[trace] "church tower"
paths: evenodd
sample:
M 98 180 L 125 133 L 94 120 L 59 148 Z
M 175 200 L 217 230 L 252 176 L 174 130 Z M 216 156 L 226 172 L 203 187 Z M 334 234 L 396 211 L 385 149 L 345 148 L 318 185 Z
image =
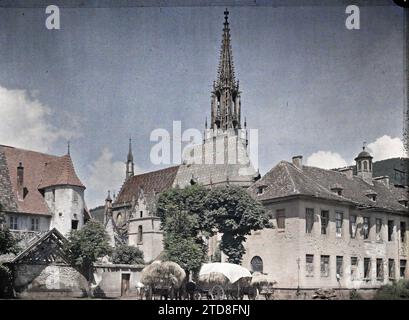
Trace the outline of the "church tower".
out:
M 223 131 L 230 129 L 241 129 L 241 107 L 239 85 L 239 81 L 236 82 L 234 68 L 231 43 L 230 42 L 230 31 L 228 19 L 229 12 L 226 9 L 224 13 L 225 17 L 224 18 L 222 42 L 217 76 L 217 80 L 213 84 L 213 89 L 211 99 L 211 129 L 220 129 Z
M 127 157 L 126 168 L 126 179 L 127 181 L 130 177 L 134 176 L 134 166 L 132 150 L 132 142 L 130 137 L 129 142 L 129 149 Z

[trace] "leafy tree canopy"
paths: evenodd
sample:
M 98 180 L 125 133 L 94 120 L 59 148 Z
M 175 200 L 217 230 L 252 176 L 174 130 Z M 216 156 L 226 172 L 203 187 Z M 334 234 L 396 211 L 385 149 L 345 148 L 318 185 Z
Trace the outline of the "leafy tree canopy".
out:
M 113 263 L 118 264 L 142 264 L 144 263 L 143 252 L 138 248 L 133 246 L 125 245 L 120 245 L 116 247 L 115 248 L 112 255 L 112 257 Z
M 162 222 L 162 228 L 165 232 L 164 242 L 167 255 L 173 261 L 179 260 L 181 264 L 188 266 L 189 264 L 184 255 L 182 250 L 187 250 L 189 257 L 194 250 L 198 250 L 197 246 L 201 247 L 203 252 L 205 247 L 202 237 L 218 233 L 222 233 L 220 248 L 228 257 L 229 262 L 240 263 L 245 250 L 243 243 L 252 230 L 259 230 L 270 226 L 269 219 L 262 205 L 251 197 L 243 188 L 232 186 L 224 186 L 207 189 L 200 185 L 193 185 L 182 189 L 176 188 L 163 192 L 158 200 L 157 213 Z M 186 240 L 183 245 L 192 247 L 182 249 L 182 239 Z M 199 255 L 199 260 L 204 261 L 205 256 Z M 198 265 L 197 260 L 192 265 Z
M 92 268 L 93 264 L 97 259 L 110 254 L 112 250 L 109 244 L 109 238 L 102 224 L 93 220 L 91 220 L 86 223 L 82 229 L 74 230 L 69 234 L 68 241 L 66 245 L 66 250 L 75 265 L 81 268 L 85 271 L 89 271 L 89 268 Z
M 173 233 L 167 233 L 164 238 L 165 258 L 167 260 L 175 262 L 181 266 L 184 270 L 193 271 L 198 271 L 205 260 L 206 262 L 206 248 L 203 244 L 203 242 L 196 238 L 196 239 L 191 237 L 187 238 L 177 234 Z
M 234 186 L 224 186 L 211 189 L 207 195 L 204 204 L 205 210 L 203 218 L 203 224 L 206 230 L 213 234 L 215 230 L 222 234 L 220 248 L 228 257 L 228 262 L 239 264 L 245 252 L 245 249 L 243 244 L 246 239 L 246 235 L 250 235 L 252 231 L 270 227 L 269 218 L 264 209 L 261 203 L 255 200 L 242 188 Z
M 6 254 L 11 253 L 16 254 L 20 251 L 20 247 L 18 245 L 18 240 L 14 237 L 10 231 L 6 226 L 4 213 L 0 212 L 0 254 Z M 0 210 L 1 212 L 1 204 L 0 206 Z

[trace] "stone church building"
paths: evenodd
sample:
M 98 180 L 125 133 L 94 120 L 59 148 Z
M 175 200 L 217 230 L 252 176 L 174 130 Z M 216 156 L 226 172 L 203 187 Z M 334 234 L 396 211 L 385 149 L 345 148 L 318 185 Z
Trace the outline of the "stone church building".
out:
M 132 150 L 130 141 L 126 167 L 126 179 L 114 202 L 109 196 L 106 201 L 105 224 L 108 230 L 114 230 L 116 241 L 122 241 L 143 249 L 146 262 L 153 261 L 163 250 L 159 218 L 155 216 L 155 201 L 160 193 L 165 190 L 176 186 L 183 187 L 190 184 L 199 183 L 205 186 L 229 185 L 237 185 L 246 188 L 253 184 L 260 176 L 250 162 L 248 154 L 248 134 L 246 123 L 242 121 L 239 82 L 235 77 L 228 19 L 228 11 L 225 15 L 217 79 L 213 84 L 213 89 L 211 93 L 210 111 L 211 117 L 210 126 L 205 125 L 203 144 L 194 146 L 183 155 L 183 163 L 179 165 L 138 175 L 134 175 Z M 213 239 L 213 245 L 215 245 L 217 239 Z
M 234 72 L 228 15 L 226 10 L 218 71 L 211 94 L 210 111 L 210 127 L 206 123 L 203 144 L 191 148 L 185 156 L 182 164 L 138 175 L 134 175 L 132 150 L 130 141 L 126 167 L 126 179 L 118 195 L 113 200 L 108 194 L 104 211 L 104 222 L 115 243 L 122 242 L 141 248 L 147 262 L 154 260 L 163 250 L 160 220 L 155 214 L 155 205 L 158 195 L 169 188 L 199 183 L 209 187 L 219 185 L 238 185 L 244 188 L 268 210 L 274 228 L 253 232 L 245 243 L 246 252 L 242 264 L 248 269 L 270 275 L 277 281 L 277 289 L 289 297 L 302 292 L 306 295 L 321 287 L 344 289 L 362 288 L 370 290 L 395 279 L 408 278 L 408 263 L 409 247 L 407 227 L 409 223 L 407 186 L 392 184 L 387 176 L 374 177 L 372 157 L 364 148 L 355 159 L 356 166 L 341 169 L 327 170 L 303 165 L 301 156 L 293 157 L 292 162 L 282 161 L 262 177 L 250 163 L 246 122 L 242 120 L 241 93 Z M 210 250 L 214 250 L 218 241 L 214 237 L 209 244 Z

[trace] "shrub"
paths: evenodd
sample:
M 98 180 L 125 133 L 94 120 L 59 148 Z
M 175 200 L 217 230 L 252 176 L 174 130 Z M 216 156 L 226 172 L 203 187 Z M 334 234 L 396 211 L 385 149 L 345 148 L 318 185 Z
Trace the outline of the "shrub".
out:
M 121 245 L 117 247 L 114 250 L 112 257 L 113 263 L 118 264 L 143 264 L 144 262 L 143 253 L 139 248 L 127 245 Z
M 409 300 L 409 280 L 400 280 L 398 281 L 381 287 L 377 292 L 375 296 L 375 300 Z

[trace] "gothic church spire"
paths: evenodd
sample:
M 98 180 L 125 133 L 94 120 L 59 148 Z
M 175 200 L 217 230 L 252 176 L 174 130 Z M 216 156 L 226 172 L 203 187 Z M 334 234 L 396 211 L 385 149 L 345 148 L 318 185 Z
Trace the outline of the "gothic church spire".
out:
M 220 54 L 220 58 L 217 75 L 217 80 L 213 83 L 213 88 L 211 106 L 211 128 L 225 131 L 229 129 L 241 129 L 241 107 L 239 85 L 239 81 L 236 82 L 234 69 L 229 23 L 228 19 L 229 11 L 226 9 L 224 13 L 224 17 L 222 41 Z
M 132 141 L 130 137 L 129 142 L 129 148 L 127 157 L 126 168 L 126 180 L 134 175 L 134 166 L 132 150 Z

